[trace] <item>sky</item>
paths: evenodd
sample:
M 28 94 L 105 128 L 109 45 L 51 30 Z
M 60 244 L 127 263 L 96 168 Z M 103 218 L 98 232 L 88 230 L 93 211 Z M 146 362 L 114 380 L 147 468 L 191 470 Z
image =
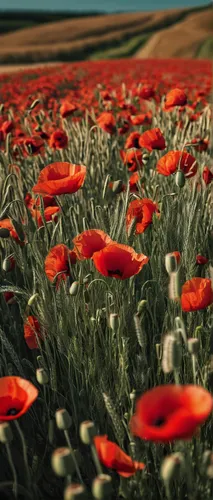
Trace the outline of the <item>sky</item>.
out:
M 27 10 L 31 9 L 34 10 L 59 11 L 90 11 L 103 11 L 107 12 L 124 11 L 145 11 L 175 8 L 180 7 L 184 7 L 199 6 L 209 4 L 209 0 L 131 0 L 79 0 L 77 3 L 76 0 L 32 0 L 0 0 L 0 9 L 6 9 L 4 10 L 12 9 L 19 10 L 23 9 Z

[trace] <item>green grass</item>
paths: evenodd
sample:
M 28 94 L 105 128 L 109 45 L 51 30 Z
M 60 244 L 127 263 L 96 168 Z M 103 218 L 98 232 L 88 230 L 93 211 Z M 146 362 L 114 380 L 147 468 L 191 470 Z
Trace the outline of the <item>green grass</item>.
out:
M 196 54 L 196 57 L 199 59 L 213 59 L 213 37 L 209 37 L 209 38 L 205 40 L 199 48 Z
M 144 34 L 133 37 L 131 39 L 124 42 L 120 45 L 119 46 L 115 45 L 114 47 L 108 49 L 95 51 L 88 59 L 90 60 L 107 59 L 113 59 L 126 58 L 130 57 L 141 47 L 146 43 L 152 34 L 152 33 L 148 34 Z

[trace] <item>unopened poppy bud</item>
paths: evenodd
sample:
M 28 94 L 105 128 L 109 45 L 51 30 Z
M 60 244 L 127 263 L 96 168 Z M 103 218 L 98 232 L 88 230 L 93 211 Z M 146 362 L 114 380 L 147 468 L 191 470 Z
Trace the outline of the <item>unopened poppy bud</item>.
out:
M 67 410 L 65 409 L 58 409 L 55 414 L 56 422 L 58 429 L 63 430 L 67 430 L 70 428 L 71 424 L 71 418 Z
M 148 300 L 142 300 L 138 303 L 137 310 L 138 314 L 140 314 L 146 309 L 147 301 Z
M 168 273 L 168 274 L 173 273 L 177 271 L 177 261 L 175 255 L 171 253 L 167 253 L 165 257 L 165 266 Z
M 99 474 L 94 480 L 92 484 L 92 493 L 95 499 L 100 500 L 104 499 L 109 497 L 109 496 L 112 492 L 112 479 L 109 475 L 103 474 Z
M 109 322 L 110 328 L 114 331 L 112 332 L 116 332 L 118 330 L 119 326 L 119 317 L 117 313 L 111 313 L 109 318 Z
M 2 228 L 4 227 L 0 228 L 0 238 L 6 239 L 7 238 L 10 236 L 10 231 L 6 228 Z
M 79 282 L 75 281 L 76 282 L 73 282 L 69 290 L 69 294 L 72 296 L 76 296 L 78 292 L 79 288 Z
M 28 304 L 26 305 L 31 306 L 35 300 L 40 296 L 38 295 L 40 294 L 36 293 L 32 295 L 28 301 Z
M 118 194 L 118 193 L 122 192 L 123 184 L 122 180 L 116 180 L 118 181 L 114 181 L 112 185 L 112 191 L 114 194 Z
M 70 449 L 67 447 L 63 447 L 55 450 L 52 455 L 51 460 L 51 464 L 55 474 L 61 477 L 65 477 L 72 474 L 73 473 L 75 468 Z
M 10 424 L 7 422 L 2 422 L 4 423 L 0 423 L 0 442 L 6 444 L 11 442 L 13 438 L 13 436 Z
M 163 346 L 162 365 L 162 369 L 165 374 L 170 373 L 175 370 L 179 368 L 181 361 L 182 354 L 181 345 L 175 338 L 173 335 L 166 335 L 164 339 Z
M 179 475 L 181 468 L 183 464 L 184 458 L 183 454 L 179 452 L 172 454 L 164 459 L 162 464 L 161 467 L 161 476 L 164 482 L 168 484 L 169 483 Z
M 199 351 L 200 343 L 198 338 L 191 338 L 189 339 L 188 340 L 188 349 L 189 353 L 193 355 L 197 355 Z
M 179 272 L 174 272 L 170 273 L 169 294 L 169 298 L 174 301 L 180 298 L 181 293 L 181 289 L 180 276 Z
M 176 185 L 180 188 L 184 187 L 185 183 L 185 176 L 183 171 L 182 170 L 178 170 L 176 174 L 175 181 Z
M 36 378 L 38 382 L 40 385 L 44 385 L 48 384 L 49 380 L 49 378 L 47 372 L 43 369 L 45 368 L 38 368 L 36 371 Z
M 93 443 L 93 439 L 97 434 L 94 423 L 91 421 L 85 421 L 80 424 L 80 432 L 79 430 L 81 440 L 84 444 L 88 444 L 88 445 Z
M 65 489 L 64 494 L 64 500 L 86 500 L 88 497 L 86 493 L 86 490 L 84 486 L 80 484 L 71 484 Z

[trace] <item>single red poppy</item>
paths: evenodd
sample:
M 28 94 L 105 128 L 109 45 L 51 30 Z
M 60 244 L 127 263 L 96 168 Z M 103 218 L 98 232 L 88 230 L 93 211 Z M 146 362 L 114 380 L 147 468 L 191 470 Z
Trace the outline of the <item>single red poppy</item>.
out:
M 58 219 L 56 215 L 57 214 L 61 211 L 60 207 L 56 206 L 50 206 L 44 209 L 44 213 L 43 215 L 46 222 L 50 222 L 53 221 L 53 217 L 56 223 Z M 37 208 L 31 210 L 31 214 L 32 216 L 35 220 L 39 228 L 43 226 L 44 225 L 41 212 Z
M 206 420 L 212 411 L 213 405 L 213 400 L 211 394 L 200 386 L 192 385 L 174 385 L 164 385 L 153 388 L 142 395 L 136 404 L 136 411 L 130 422 L 130 426 L 132 434 L 146 440 L 157 442 L 171 442 L 175 440 L 181 440 L 190 439 L 195 434 L 197 430 Z
M 23 143 L 24 143 L 26 154 L 34 156 L 40 154 L 44 152 L 44 142 L 42 138 L 38 135 L 36 136 L 37 135 L 34 136 L 25 138 Z
M 49 281 L 53 282 L 56 278 L 56 284 L 57 286 L 61 280 L 66 280 L 67 277 L 70 276 L 70 269 L 69 262 L 73 266 L 76 262 L 76 254 L 74 250 L 70 250 L 65 244 L 59 244 L 51 248 L 45 260 L 45 272 Z
M 97 123 L 100 128 L 101 128 L 106 132 L 110 134 L 112 134 L 116 132 L 116 122 L 114 117 L 112 113 L 110 112 L 103 112 L 97 119 Z
M 152 121 L 152 115 L 149 111 L 148 113 L 143 113 L 136 115 L 131 115 L 131 121 L 132 125 L 136 126 L 143 125 L 151 125 Z
M 140 86 L 137 91 L 137 95 L 143 99 L 147 100 L 154 97 L 155 96 L 155 92 L 154 88 L 150 85 L 148 84 L 144 84 L 142 87 Z
M 137 149 L 132 149 L 127 151 L 121 150 L 120 151 L 120 156 L 123 162 L 127 167 L 130 172 L 133 172 L 139 169 L 143 164 L 143 154 L 141 150 Z
M 54 149 L 63 149 L 67 147 L 68 143 L 68 137 L 65 131 L 60 129 L 56 130 L 51 134 L 49 142 L 50 147 Z
M 86 167 L 82 165 L 77 165 L 66 162 L 55 162 L 47 166 L 40 172 L 37 183 L 32 189 L 33 192 L 44 195 L 48 194 L 51 195 L 69 194 L 74 193 L 79 190 L 82 186 L 84 182 L 86 174 Z
M 213 292 L 212 288 L 211 279 L 195 277 L 185 283 L 182 288 L 181 300 L 181 304 L 182 310 L 187 312 L 205 309 L 207 307 L 213 303 Z
M 126 219 L 126 227 L 128 232 L 129 227 L 135 218 L 136 220 L 136 224 L 135 233 L 138 234 L 143 233 L 152 222 L 153 215 L 155 212 L 158 216 L 160 215 L 159 210 L 157 204 L 152 201 L 153 200 L 146 198 L 134 200 L 130 202 L 127 210 Z
M 30 349 L 36 349 L 40 346 L 38 346 L 37 337 L 42 338 L 40 325 L 36 317 L 34 316 L 28 316 L 24 324 L 24 337 L 27 344 Z
M 167 109 L 171 108 L 175 106 L 184 106 L 187 102 L 187 97 L 185 93 L 182 89 L 176 88 L 174 89 L 173 89 L 167 93 L 165 103 L 165 109 Z
M 141 134 L 138 132 L 132 132 L 127 138 L 124 147 L 124 149 L 136 148 L 140 148 L 139 143 L 139 139 Z
M 4 121 L 1 127 L 1 129 L 3 133 L 4 137 L 6 137 L 6 135 L 10 133 L 14 128 L 14 124 L 12 120 L 8 120 Z
M 116 470 L 119 475 L 125 477 L 130 477 L 135 474 L 137 470 L 142 470 L 145 468 L 145 464 L 139 462 L 133 461 L 131 457 L 126 454 L 116 443 L 109 441 L 107 435 L 101 436 L 94 436 L 94 442 L 96 449 L 100 462 L 108 468 Z
M 196 263 L 199 265 L 203 265 L 208 263 L 208 258 L 205 257 L 199 254 L 196 256 Z
M 159 128 L 155 128 L 145 131 L 140 137 L 139 142 L 139 146 L 148 150 L 148 151 L 152 151 L 154 149 L 158 150 L 162 150 L 166 148 L 165 140 L 163 135 L 160 129 Z
M 61 106 L 59 111 L 63 119 L 71 115 L 78 109 L 76 105 L 71 103 L 68 101 L 64 101 Z
M 72 241 L 74 245 L 74 249 L 76 253 L 79 260 L 89 259 L 93 256 L 94 252 L 101 250 L 107 246 L 107 245 L 112 243 L 111 239 L 104 231 L 96 229 L 92 229 L 84 231 L 75 237 Z
M 132 247 L 114 242 L 114 243 L 108 245 L 100 251 L 94 253 L 92 258 L 95 266 L 98 271 L 103 275 L 109 277 L 113 277 L 122 280 L 129 278 L 139 273 L 144 265 L 149 261 L 149 258 L 143 254 L 137 254 Z
M 211 171 L 208 167 L 204 167 L 202 174 L 202 177 L 206 185 L 210 184 L 212 182 L 213 178 L 213 173 Z
M 180 152 L 182 151 L 170 151 L 159 159 L 156 168 L 157 172 L 165 176 L 168 176 L 174 173 L 178 170 L 178 166 L 182 170 L 187 177 L 188 178 L 192 177 L 196 174 L 198 166 L 196 161 L 194 157 L 186 151 Z
M 38 396 L 38 392 L 37 388 L 32 385 L 28 380 L 18 377 L 14 376 L 8 376 L 0 378 L 0 422 L 14 420 L 20 417 L 26 413 L 29 409 Z
M 9 233 L 10 231 L 10 237 L 14 239 L 15 242 L 22 246 L 25 244 L 19 238 L 19 237 L 10 219 L 3 219 L 1 220 L 0 221 L 0 228 L 3 228 L 8 229 Z

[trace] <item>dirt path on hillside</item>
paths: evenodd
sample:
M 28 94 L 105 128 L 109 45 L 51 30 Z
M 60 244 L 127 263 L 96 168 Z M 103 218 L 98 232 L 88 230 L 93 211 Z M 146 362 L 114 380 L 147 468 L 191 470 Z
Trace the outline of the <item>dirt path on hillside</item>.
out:
M 24 65 L 25 64 L 15 65 L 0 65 L 0 74 L 4 74 L 22 71 L 29 69 L 49 67 L 50 66 L 57 66 L 63 64 L 62 62 L 48 62 L 46 63 L 35 63 Z

